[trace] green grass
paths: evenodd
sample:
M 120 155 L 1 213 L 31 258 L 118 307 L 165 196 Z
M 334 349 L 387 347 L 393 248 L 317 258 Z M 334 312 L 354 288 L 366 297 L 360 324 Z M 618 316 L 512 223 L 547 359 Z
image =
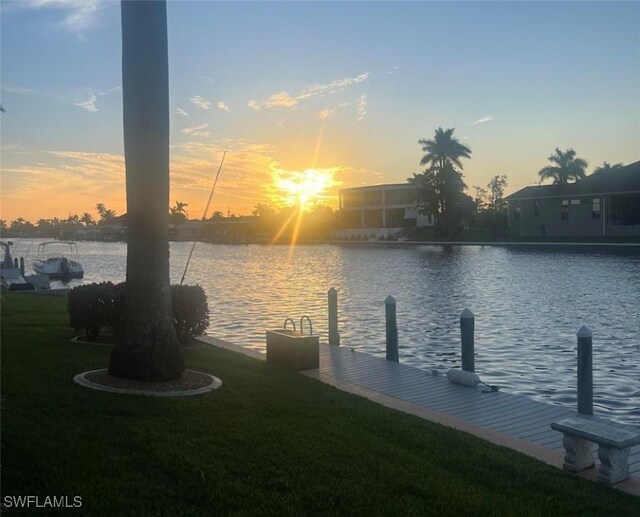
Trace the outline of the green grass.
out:
M 3 514 L 142 515 L 587 515 L 638 515 L 638 498 L 576 478 L 517 453 L 452 430 L 377 405 L 302 376 L 234 353 L 210 348 L 186 350 L 187 368 L 209 372 L 223 379 L 224 387 L 210 394 L 191 398 L 167 399 L 117 395 L 81 388 L 72 382 L 73 374 L 107 366 L 110 349 L 70 343 L 64 299 L 10 294 L 2 297 L 2 499 L 13 495 L 82 496 L 83 507 L 77 510 L 3 510 Z

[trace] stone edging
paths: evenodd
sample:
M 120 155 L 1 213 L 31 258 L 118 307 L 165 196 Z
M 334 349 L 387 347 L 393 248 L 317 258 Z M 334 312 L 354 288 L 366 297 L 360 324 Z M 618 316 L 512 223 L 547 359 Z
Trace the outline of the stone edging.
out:
M 70 339 L 71 344 L 79 344 L 95 346 L 115 347 L 115 343 L 103 343 L 87 340 L 85 336 L 76 336 Z M 199 348 L 199 344 L 194 344 L 196 345 L 191 345 L 181 346 L 182 350 L 187 350 Z
M 94 346 L 100 346 L 113 347 L 116 345 L 112 343 L 103 343 L 91 341 L 83 338 L 86 338 L 86 336 L 76 336 L 72 338 L 71 337 L 70 342 L 76 344 L 84 344 Z
M 202 372 L 194 372 L 211 378 L 211 384 L 198 389 L 175 391 L 159 391 L 135 389 L 113 387 L 95 383 L 86 379 L 85 375 L 96 372 L 106 371 L 106 369 L 99 369 L 84 372 L 74 376 L 73 381 L 79 385 L 96 390 L 122 394 L 129 394 L 150 396 L 163 397 L 183 397 L 199 395 L 215 390 L 222 386 L 222 381 L 218 378 L 212 375 Z

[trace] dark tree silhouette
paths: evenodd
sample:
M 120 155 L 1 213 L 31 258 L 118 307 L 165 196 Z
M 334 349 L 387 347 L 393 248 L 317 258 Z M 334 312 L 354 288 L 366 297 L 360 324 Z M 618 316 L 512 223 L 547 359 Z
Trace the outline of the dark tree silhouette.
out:
M 583 179 L 586 175 L 586 168 L 588 165 L 586 161 L 580 158 L 576 158 L 576 152 L 571 148 L 564 152 L 560 151 L 557 147 L 554 153 L 547 159 L 555 165 L 545 167 L 538 172 L 541 182 L 551 178 L 554 184 L 564 184 Z
M 163 381 L 179 378 L 185 369 L 182 350 L 176 336 L 172 314 L 169 275 L 168 213 L 169 199 L 169 99 L 166 1 L 123 1 L 121 5 L 123 61 L 123 111 L 128 227 L 127 270 L 123 315 L 108 371 L 113 375 L 129 379 Z
M 444 130 L 440 127 L 435 132 L 434 139 L 430 140 L 422 139 L 418 141 L 425 153 L 419 164 L 427 167 L 422 173 L 416 174 L 408 180 L 420 188 L 421 196 L 419 207 L 422 213 L 434 214 L 436 221 L 436 228 L 439 234 L 450 233 L 458 226 L 461 216 L 461 205 L 467 204 L 464 198 L 464 191 L 466 187 L 463 180 L 461 158 L 470 158 L 472 150 L 453 137 L 454 128 Z
M 598 166 L 594 171 L 594 173 L 605 172 L 616 171 L 621 169 L 625 166 L 624 165 L 623 163 L 617 163 L 612 165 L 608 163 L 605 161 L 602 166 Z

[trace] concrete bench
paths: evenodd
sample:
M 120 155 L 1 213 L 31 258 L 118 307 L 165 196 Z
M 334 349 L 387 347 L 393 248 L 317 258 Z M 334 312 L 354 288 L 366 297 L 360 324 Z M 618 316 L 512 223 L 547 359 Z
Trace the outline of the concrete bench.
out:
M 598 474 L 598 481 L 608 486 L 630 478 L 628 460 L 631 446 L 640 443 L 640 429 L 617 423 L 602 418 L 578 414 L 574 416 L 552 423 L 551 428 L 563 433 L 563 443 L 566 453 L 563 465 L 564 471 L 577 472 L 594 466 L 592 451 L 592 443 L 598 443 L 598 457 L 601 463 Z

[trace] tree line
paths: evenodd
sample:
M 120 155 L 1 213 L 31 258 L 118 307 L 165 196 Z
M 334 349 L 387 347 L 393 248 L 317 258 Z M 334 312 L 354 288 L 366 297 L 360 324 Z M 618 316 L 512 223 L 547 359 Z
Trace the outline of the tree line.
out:
M 464 192 L 468 189 L 464 182 L 462 159 L 470 159 L 472 150 L 453 136 L 454 128 L 444 129 L 440 127 L 436 131 L 432 140 L 422 139 L 418 141 L 424 153 L 419 164 L 426 167 L 422 172 L 413 174 L 407 181 L 418 188 L 418 196 L 417 207 L 420 213 L 433 215 L 435 219 L 435 231 L 437 236 L 449 236 L 457 234 L 467 225 L 473 225 L 483 230 L 498 231 L 506 226 L 507 204 L 503 194 L 508 184 L 507 176 L 503 174 L 495 175 L 485 187 L 474 186 L 475 196 L 471 197 Z M 564 184 L 578 181 L 586 177 L 587 161 L 576 156 L 576 151 L 571 148 L 563 152 L 558 147 L 548 158 L 550 164 L 538 171 L 539 183 L 552 179 L 553 184 Z M 621 163 L 611 164 L 604 162 L 602 166 L 595 168 L 594 173 L 620 170 L 625 165 Z
M 95 205 L 96 218 L 90 212 L 85 212 L 81 215 L 71 214 L 66 218 L 41 218 L 33 223 L 21 217 L 8 222 L 0 218 L 0 230 L 3 235 L 19 237 L 35 237 L 72 238 L 78 229 L 106 226 L 113 224 L 117 216 L 116 211 L 106 207 L 104 203 L 99 203 Z M 176 201 L 175 205 L 169 208 L 169 215 L 170 223 L 176 226 L 187 220 L 188 215 L 186 211 L 187 203 Z

